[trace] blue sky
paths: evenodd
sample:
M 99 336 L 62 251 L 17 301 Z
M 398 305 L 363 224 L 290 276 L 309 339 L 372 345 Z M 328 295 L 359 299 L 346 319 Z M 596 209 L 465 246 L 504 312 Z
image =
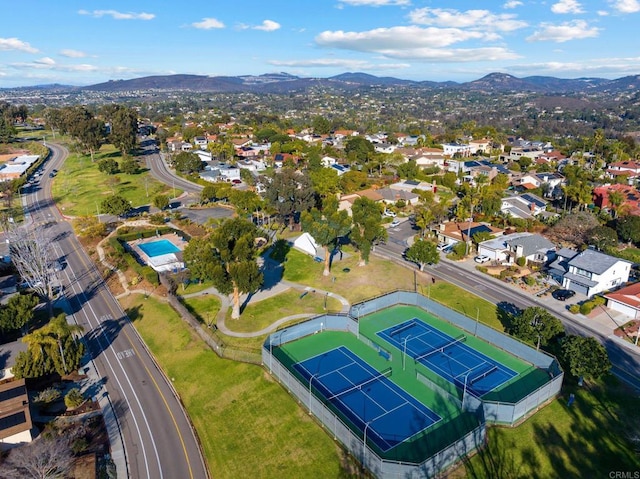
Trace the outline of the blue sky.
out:
M 546 75 L 564 78 L 591 77 L 615 78 L 640 73 L 640 51 L 636 28 L 640 27 L 640 0 L 505 0 L 501 1 L 385 0 L 254 0 L 162 2 L 156 1 L 21 0 L 1 3 L 0 14 L 3 20 L 0 32 L 0 88 L 55 83 L 86 85 L 110 80 L 179 73 L 210 75 L 255 75 L 281 71 L 305 77 L 326 77 L 350 71 L 415 80 L 470 81 L 495 71 L 519 76 Z

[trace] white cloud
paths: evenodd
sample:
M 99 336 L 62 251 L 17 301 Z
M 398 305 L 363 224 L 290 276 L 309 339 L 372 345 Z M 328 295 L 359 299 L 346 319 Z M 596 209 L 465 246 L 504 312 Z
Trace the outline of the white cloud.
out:
M 511 1 L 507 1 L 503 6 L 504 9 L 512 9 L 523 5 L 523 2 L 516 0 L 509 0 Z
M 104 16 L 109 16 L 116 20 L 151 20 L 155 18 L 155 14 L 148 13 L 142 12 L 138 13 L 130 12 L 125 13 L 114 10 L 95 10 L 91 11 L 83 10 L 79 10 L 77 14 L 83 15 L 87 15 L 92 16 L 96 18 L 100 18 Z
M 280 24 L 274 21 L 270 20 L 264 20 L 261 25 L 251 27 L 256 30 L 266 31 L 268 32 L 277 30 L 281 28 Z
M 590 75 L 604 74 L 608 76 L 622 76 L 630 74 L 636 74 L 640 68 L 640 57 L 619 57 L 617 58 L 608 58 L 592 59 L 576 62 L 548 62 L 530 63 L 519 65 L 513 65 L 509 68 L 520 73 L 539 72 L 546 72 L 550 74 L 569 74 L 576 77 Z
M 610 2 L 615 10 L 621 13 L 635 13 L 640 11 L 640 0 L 615 0 Z
M 581 4 L 576 0 L 560 0 L 559 2 L 551 6 L 552 13 L 565 14 L 570 13 L 575 14 L 584 13 Z
M 385 6 L 401 6 L 410 5 L 410 0 L 339 0 L 340 3 L 345 4 L 351 6 L 370 6 L 374 7 Z
M 24 52 L 29 53 L 36 53 L 39 51 L 28 43 L 14 37 L 12 38 L 0 38 L 0 51 L 4 51 L 15 50 Z
M 64 49 L 60 51 L 60 55 L 65 57 L 72 58 L 82 58 L 88 56 L 84 52 L 76 50 L 70 49 Z
M 202 29 L 206 30 L 213 29 L 220 29 L 225 28 L 224 23 L 214 18 L 204 18 L 199 22 L 194 22 L 191 26 L 198 29 Z
M 47 70 L 65 72 L 95 72 L 99 70 L 98 66 L 86 64 L 62 64 L 56 63 L 51 57 L 44 57 L 32 62 L 18 63 L 11 64 L 11 66 L 18 69 L 35 70 Z
M 597 37 L 599 35 L 600 29 L 596 27 L 589 27 L 586 21 L 580 20 L 572 21 L 557 25 L 546 23 L 542 23 L 539 30 L 532 35 L 527 37 L 527 41 L 533 42 L 536 41 L 551 41 L 561 43 L 572 40 Z
M 393 64 L 389 63 L 376 64 L 366 60 L 327 58 L 322 58 L 318 59 L 298 60 L 291 60 L 287 61 L 281 60 L 274 60 L 268 61 L 269 64 L 280 67 L 303 68 L 341 68 L 346 70 L 355 71 L 375 70 L 398 69 L 409 68 L 411 64 L 405 63 L 397 63 Z
M 516 15 L 512 14 L 495 14 L 487 10 L 474 10 L 460 11 L 453 9 L 445 9 L 424 7 L 413 11 L 409 14 L 410 21 L 415 24 L 424 25 L 434 25 L 440 27 L 448 27 L 478 30 L 503 31 L 513 31 L 527 26 L 526 22 L 516 19 Z
M 597 15 L 602 16 L 608 16 L 610 12 L 602 10 L 598 10 L 597 13 Z
M 319 46 L 341 48 L 351 50 L 373 52 L 390 51 L 419 48 L 436 48 L 443 47 L 468 40 L 482 40 L 487 39 L 487 35 L 481 32 L 451 28 L 424 28 L 416 26 L 400 26 L 388 28 L 382 28 L 361 32 L 327 31 L 321 33 L 314 39 Z

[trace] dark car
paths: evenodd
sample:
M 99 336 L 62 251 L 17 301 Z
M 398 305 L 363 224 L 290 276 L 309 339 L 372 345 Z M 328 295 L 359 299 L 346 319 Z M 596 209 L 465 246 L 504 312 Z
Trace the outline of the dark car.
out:
M 552 296 L 556 299 L 560 301 L 566 301 L 566 300 L 571 298 L 575 295 L 575 291 L 563 289 L 561 290 L 557 290 L 552 293 Z

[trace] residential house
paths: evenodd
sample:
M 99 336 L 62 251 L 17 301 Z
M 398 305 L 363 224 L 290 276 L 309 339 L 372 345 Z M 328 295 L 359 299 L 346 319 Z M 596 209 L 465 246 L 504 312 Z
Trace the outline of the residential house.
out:
M 504 231 L 487 223 L 473 222 L 453 222 L 448 222 L 442 223 L 432 230 L 435 234 L 439 243 L 444 243 L 448 245 L 454 245 L 460 242 L 466 242 L 471 246 L 474 235 L 481 233 L 487 233 L 494 237 L 503 235 Z
M 493 146 L 492 140 L 487 138 L 476 140 L 469 140 L 469 144 L 472 154 L 476 154 L 479 153 L 485 155 L 490 154 Z
M 607 174 L 609 178 L 614 179 L 618 177 L 623 175 L 628 177 L 628 184 L 632 185 L 636 183 L 640 177 L 640 162 L 636 161 L 622 161 L 609 164 L 607 170 Z
M 344 210 L 348 212 L 349 216 L 353 215 L 352 214 L 351 209 L 353 204 L 355 200 L 361 197 L 365 197 L 375 202 L 383 203 L 383 196 L 379 194 L 379 190 L 371 188 L 371 189 L 362 190 L 352 194 L 342 195 L 339 200 L 339 204 L 338 208 L 340 211 Z M 382 212 L 382 206 L 381 209 Z
M 32 442 L 35 432 L 31 417 L 29 405 L 29 400 L 24 378 L 0 384 L 0 449 L 7 449 L 27 443 Z
M 546 211 L 547 201 L 531 193 L 526 193 L 519 195 L 515 195 L 502 198 L 500 212 L 511 217 L 523 219 L 532 219 L 537 216 Z
M 412 191 L 416 190 L 427 191 L 432 191 L 437 194 L 437 186 L 435 182 L 431 183 L 421 181 L 413 180 L 403 180 L 389 185 L 389 188 L 396 190 Z
M 603 210 L 611 210 L 612 206 L 609 197 L 610 192 L 617 192 L 621 194 L 623 198 L 622 203 L 617 208 L 618 213 L 623 212 L 628 215 L 640 215 L 640 193 L 635 187 L 622 184 L 614 184 L 612 185 L 604 185 L 594 188 L 593 193 L 593 199 L 595 206 Z
M 200 178 L 204 179 L 205 181 L 212 182 L 227 181 L 227 182 L 241 179 L 240 172 L 240 168 L 237 166 L 230 165 L 223 162 L 211 161 L 206 165 L 204 170 L 199 173 Z
M 397 145 L 388 143 L 379 143 L 374 145 L 374 150 L 377 152 L 381 153 L 390 154 L 394 152 L 397 148 Z
M 578 252 L 564 247 L 556 253 L 556 258 L 549 267 L 549 274 L 565 288 L 589 297 L 627 283 L 632 263 L 606 254 L 591 248 Z
M 459 154 L 459 156 L 466 157 L 470 156 L 472 152 L 471 150 L 471 146 L 467 144 L 453 143 L 447 143 L 441 145 L 445 156 L 449 156 L 453 157 L 454 155 Z
M 193 145 L 198 149 L 202 150 L 206 150 L 207 149 L 208 141 L 206 136 L 196 136 L 193 140 Z
M 528 262 L 545 263 L 555 258 L 555 245 L 550 241 L 541 235 L 525 232 L 514 233 L 482 242 L 478 246 L 478 254 L 487 256 L 496 261 L 501 262 L 514 263 L 519 258 L 524 257 Z
M 388 204 L 394 204 L 399 201 L 403 201 L 407 204 L 413 205 L 417 204 L 420 198 L 417 194 L 404 190 L 393 189 L 389 187 L 385 187 L 377 190 L 378 194 L 382 197 L 382 201 Z
M 640 282 L 637 282 L 630 285 L 605 294 L 604 296 L 607 300 L 607 307 L 613 310 L 624 314 L 631 319 L 640 319 Z

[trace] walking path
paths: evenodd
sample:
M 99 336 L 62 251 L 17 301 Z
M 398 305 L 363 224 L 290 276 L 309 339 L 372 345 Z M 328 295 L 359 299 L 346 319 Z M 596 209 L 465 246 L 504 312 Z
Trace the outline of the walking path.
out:
M 289 289 L 311 292 L 335 298 L 342 303 L 341 313 L 348 313 L 351 304 L 342 296 L 335 293 L 282 279 L 283 268 L 279 263 L 269 258 L 267 252 L 263 259 L 262 269 L 264 278 L 262 289 L 252 294 L 245 294 L 240 297 L 240 304 L 244 306 L 262 301 L 277 295 Z M 228 310 L 231 306 L 230 296 L 222 294 L 215 288 L 211 287 L 196 293 L 187 294 L 182 297 L 188 298 L 211 294 L 215 295 L 220 299 L 221 305 L 216 317 L 216 326 L 223 334 L 234 337 L 247 338 L 262 336 L 278 329 L 279 326 L 293 320 L 314 316 L 314 314 L 306 313 L 292 315 L 281 318 L 268 326 L 258 331 L 248 332 L 236 332 L 228 328 L 225 321 Z M 112 265 L 108 262 L 102 245 L 112 235 L 110 235 L 99 243 L 96 247 L 100 262 L 106 267 L 117 274 L 124 292 L 115 297 L 119 299 L 133 293 L 151 295 L 166 302 L 166 299 L 140 289 L 131 289 L 123 272 Z M 127 221 L 123 226 L 154 226 L 146 220 Z M 178 229 L 175 225 L 168 225 Z

